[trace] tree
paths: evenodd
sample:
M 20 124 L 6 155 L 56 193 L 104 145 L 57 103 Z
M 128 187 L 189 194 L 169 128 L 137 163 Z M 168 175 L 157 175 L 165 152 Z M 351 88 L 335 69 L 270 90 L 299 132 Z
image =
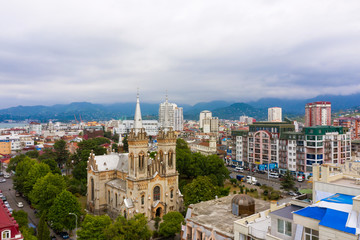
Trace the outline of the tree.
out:
M 61 165 L 65 164 L 66 162 L 69 158 L 69 153 L 67 149 L 66 148 L 66 142 L 63 140 L 59 140 L 55 142 L 54 147 L 55 152 L 56 156 L 56 158 L 55 159 L 58 164 Z
M 46 216 L 44 212 L 41 216 L 39 223 L 37 227 L 37 234 L 38 240 L 46 240 L 50 239 L 50 232 L 45 220 Z
M 113 143 L 112 146 L 112 150 L 116 151 L 114 152 L 119 152 L 119 148 L 117 144 L 115 143 Z
M 60 169 L 57 165 L 56 161 L 54 159 L 50 158 L 46 159 L 44 159 L 40 162 L 47 164 L 50 168 L 50 169 L 53 174 L 61 174 L 61 170 Z
M 91 215 L 87 214 L 89 215 L 86 215 L 84 220 L 81 225 L 81 229 L 77 231 L 77 235 L 79 240 L 105 240 L 107 239 L 104 234 L 104 229 L 106 229 L 112 222 L 109 216 L 107 215 L 95 216 Z
M 287 191 L 292 190 L 296 189 L 295 188 L 295 182 L 292 175 L 291 174 L 289 170 L 287 170 L 282 180 L 281 181 L 281 188 Z
M 45 176 L 50 172 L 51 172 L 50 168 L 47 164 L 43 163 L 38 163 L 36 162 L 30 169 L 27 175 L 26 181 L 24 183 L 24 188 L 23 193 L 28 196 L 37 180 Z
M 15 171 L 18 164 L 18 163 L 22 162 L 26 157 L 26 159 L 30 159 L 30 158 L 23 154 L 19 155 L 13 158 L 11 158 L 7 169 L 7 172 L 14 171 Z
M 64 190 L 55 198 L 54 203 L 49 210 L 48 216 L 48 220 L 52 223 L 52 228 L 59 231 L 65 229 L 71 230 L 75 228 L 75 220 L 74 216 L 68 214 L 71 213 L 75 213 L 80 219 L 81 211 L 81 207 L 76 197 L 66 190 Z
M 107 239 L 120 240 L 131 240 L 136 239 L 143 240 L 150 239 L 152 233 L 147 224 L 147 220 L 143 214 L 138 214 L 129 220 L 126 220 L 123 216 L 119 215 L 115 222 L 108 227 L 105 231 L 105 235 Z
M 215 198 L 215 196 L 219 196 L 220 192 L 218 187 L 213 185 L 213 184 L 209 177 L 204 176 L 200 176 L 194 180 L 189 184 L 187 184 L 184 188 L 184 200 L 186 207 L 190 204 L 194 204 L 203 201 L 207 201 Z
M 56 174 L 48 173 L 46 176 L 38 180 L 35 184 L 29 196 L 32 203 L 40 212 L 48 210 L 53 204 L 56 198 L 66 187 L 66 183 L 63 177 L 63 176 Z
M 41 161 L 45 159 L 56 159 L 56 153 L 52 150 L 54 149 L 49 148 L 45 148 L 44 147 L 43 152 L 38 158 L 39 161 Z
M 163 221 L 160 225 L 159 234 L 166 237 L 175 236 L 175 234 L 180 232 L 181 230 L 181 226 L 184 222 L 184 218 L 181 213 L 177 212 L 169 212 L 163 216 Z
M 32 150 L 34 151 L 28 151 L 25 155 L 30 157 L 31 158 L 37 159 L 39 156 L 39 152 L 36 150 Z
M 24 210 L 20 210 L 18 211 L 14 210 L 12 214 L 12 215 L 15 219 L 16 221 L 19 225 L 19 227 L 27 227 L 28 225 L 28 216 L 27 212 L 23 211 Z
M 124 152 L 128 152 L 129 151 L 128 148 L 128 137 L 129 136 L 125 135 L 122 141 L 123 145 L 123 148 Z
M 16 165 L 16 171 L 14 179 L 14 188 L 20 192 L 24 193 L 25 189 L 25 183 L 26 183 L 29 172 L 33 165 L 37 164 L 36 160 L 32 159 L 28 158 L 30 157 L 26 157 Z

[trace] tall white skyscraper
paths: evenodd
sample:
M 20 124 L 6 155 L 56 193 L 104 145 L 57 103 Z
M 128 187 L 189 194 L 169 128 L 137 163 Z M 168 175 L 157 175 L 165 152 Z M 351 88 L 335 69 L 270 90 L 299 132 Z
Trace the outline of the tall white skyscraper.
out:
M 273 108 L 268 108 L 268 121 L 271 122 L 282 122 L 282 108 L 278 107 L 271 107 Z
M 212 112 L 208 111 L 209 110 L 205 110 L 201 112 L 200 113 L 199 120 L 199 124 L 200 128 L 204 128 L 204 120 L 207 119 L 211 119 L 212 117 Z
M 182 107 L 178 107 L 175 103 L 170 103 L 168 102 L 168 98 L 166 95 L 166 100 L 165 102 L 160 104 L 159 109 L 159 123 L 160 127 L 167 128 L 171 127 L 176 131 L 182 131 L 183 129 L 183 109 Z

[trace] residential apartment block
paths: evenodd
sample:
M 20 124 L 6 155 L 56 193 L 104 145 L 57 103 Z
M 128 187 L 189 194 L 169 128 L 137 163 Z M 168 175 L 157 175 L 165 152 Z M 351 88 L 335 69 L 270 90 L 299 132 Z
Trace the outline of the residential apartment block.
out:
M 315 102 L 306 104 L 305 109 L 305 127 L 318 126 L 331 125 L 331 104 L 330 102 L 322 101 L 317 101 L 319 102 Z
M 284 173 L 287 169 L 295 173 L 309 175 L 312 171 L 312 165 L 315 164 L 329 163 L 338 165 L 342 164 L 351 159 L 351 134 L 346 128 L 330 126 L 317 126 L 304 128 L 303 132 L 295 132 L 293 124 L 285 122 L 278 123 L 260 122 L 256 122 L 249 128 L 249 132 L 235 132 L 236 136 L 236 165 L 240 165 L 261 170 L 269 164 L 276 163 L 280 172 Z
M 166 100 L 165 102 L 160 104 L 159 109 L 159 121 L 160 127 L 171 127 L 176 131 L 182 131 L 183 129 L 183 109 L 182 107 L 178 107 L 175 103 L 170 103 L 168 102 L 168 98 L 166 95 Z
M 350 117 L 340 117 L 342 118 L 338 118 L 334 119 L 333 124 L 335 126 L 340 126 L 348 128 L 351 134 L 351 139 L 354 140 L 360 139 L 360 118 Z
M 268 108 L 268 121 L 271 122 L 282 122 L 282 108 L 278 107 L 271 107 L 273 108 Z

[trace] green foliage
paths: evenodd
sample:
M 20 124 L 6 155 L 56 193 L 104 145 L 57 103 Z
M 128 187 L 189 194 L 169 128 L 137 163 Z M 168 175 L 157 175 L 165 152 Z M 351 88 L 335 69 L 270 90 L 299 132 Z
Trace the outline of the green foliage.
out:
M 281 188 L 287 191 L 291 190 L 295 190 L 295 182 L 292 175 L 291 174 L 289 170 L 287 170 L 281 182 Z
M 220 189 L 220 197 L 223 196 L 228 196 L 230 192 L 230 187 L 225 188 L 223 187 L 218 188 Z
M 125 135 L 122 141 L 123 144 L 123 148 L 124 152 L 128 152 L 128 137 L 129 136 Z
M 27 197 L 32 190 L 34 185 L 37 181 L 39 179 L 45 176 L 50 172 L 51 172 L 50 168 L 47 164 L 43 163 L 38 163 L 36 162 L 30 169 L 27 175 L 27 177 L 24 183 L 24 187 L 23 192 Z
M 35 236 L 34 235 L 33 230 L 28 228 L 29 227 L 20 227 L 20 230 L 24 238 L 24 240 L 36 240 L 39 239 Z
M 278 200 L 280 197 L 280 192 L 278 191 L 273 191 L 275 192 L 271 192 L 269 199 L 270 197 L 270 200 Z
M 87 179 L 87 162 L 85 161 L 81 161 L 76 165 L 75 166 L 72 173 L 75 179 L 80 180 Z
M 12 214 L 12 215 L 15 219 L 16 221 L 19 225 L 19 227 L 27 227 L 28 225 L 28 216 L 27 212 L 23 211 L 24 210 L 20 210 L 18 211 L 14 210 Z
M 83 180 L 74 179 L 76 178 L 70 178 L 67 183 L 68 187 L 67 190 L 74 194 L 79 194 L 83 196 L 85 196 L 87 192 L 87 182 L 82 179 Z
M 126 220 L 123 216 L 119 215 L 115 222 L 105 229 L 105 233 L 106 239 L 119 240 L 131 240 L 135 239 L 144 240 L 150 239 L 152 233 L 147 224 L 147 220 L 143 214 L 138 214 L 129 220 Z
M 39 152 L 36 150 L 32 150 L 34 151 L 28 151 L 25 155 L 31 158 L 37 159 L 39 156 Z
M 194 179 L 200 176 L 209 176 L 214 184 L 218 186 L 223 186 L 225 179 L 229 178 L 229 172 L 225 166 L 223 160 L 216 155 L 205 156 L 199 153 L 192 153 L 188 147 L 187 143 L 182 139 L 177 139 L 176 152 L 176 167 L 179 173 L 181 178 Z
M 48 217 L 49 222 L 52 223 L 52 228 L 56 230 L 60 230 L 65 229 L 71 230 L 75 228 L 75 217 L 68 213 L 73 213 L 77 215 L 79 220 L 81 213 L 81 206 L 76 197 L 66 190 L 63 190 L 55 199 L 53 204 L 49 210 Z
M 66 148 L 66 142 L 63 140 L 59 140 L 55 142 L 54 146 L 55 154 L 56 158 L 55 159 L 58 164 L 62 165 L 66 163 L 69 158 L 70 155 L 67 149 Z
M 194 180 L 189 184 L 187 184 L 184 188 L 184 200 L 186 207 L 190 204 L 194 204 L 203 201 L 205 201 L 213 199 L 220 194 L 219 187 L 213 185 L 209 177 L 204 176 L 200 176 Z
M 235 179 L 230 179 L 230 181 L 234 186 L 237 182 L 237 180 Z
M 50 232 L 46 222 L 46 215 L 43 213 L 40 219 L 39 223 L 37 227 L 37 236 L 38 240 L 49 240 L 50 238 Z
M 32 203 L 36 208 L 42 212 L 48 210 L 53 204 L 56 197 L 66 188 L 66 184 L 64 179 L 61 175 L 49 173 L 44 177 L 39 179 L 35 184 L 29 196 Z
M 105 240 L 107 239 L 104 234 L 104 229 L 105 229 L 110 226 L 112 222 L 109 216 L 107 215 L 96 216 L 90 215 L 86 215 L 84 220 L 81 225 L 81 229 L 77 231 L 77 235 L 79 240 Z
M 56 161 L 54 159 L 50 158 L 46 159 L 44 159 L 40 162 L 46 164 L 50 167 L 51 172 L 54 174 L 60 174 L 61 176 L 61 171 L 59 167 L 57 165 Z
M 15 157 L 10 159 L 10 161 L 8 165 L 7 172 L 14 171 L 15 171 L 18 164 L 19 163 L 23 161 L 25 159 L 29 159 L 29 157 L 23 154 L 19 155 Z
M 28 177 L 29 172 L 33 165 L 37 164 L 37 161 L 29 158 L 29 157 L 25 156 L 22 160 L 17 163 L 15 172 L 16 172 L 14 179 L 14 188 L 20 192 L 25 193 L 25 187 Z
M 177 212 L 169 212 L 163 216 L 163 221 L 160 225 L 159 231 L 160 235 L 167 237 L 173 236 L 181 231 L 181 226 L 184 222 L 184 218 L 181 213 Z
M 160 221 L 161 221 L 161 218 L 159 217 L 157 217 L 153 220 L 155 221 L 154 226 L 156 230 L 158 230 Z
M 114 152 L 119 152 L 119 146 L 115 143 L 113 143 L 112 146 L 112 150 L 116 151 Z
M 53 150 L 53 149 L 50 148 L 47 148 L 43 149 L 43 151 L 42 156 L 41 154 L 38 158 L 39 161 L 43 161 L 45 159 L 56 159 L 56 154 Z

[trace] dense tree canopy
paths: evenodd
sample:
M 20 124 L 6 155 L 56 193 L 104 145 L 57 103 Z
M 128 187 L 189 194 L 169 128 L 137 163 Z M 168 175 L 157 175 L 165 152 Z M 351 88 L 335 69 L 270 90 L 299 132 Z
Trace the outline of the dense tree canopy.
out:
M 38 180 L 35 184 L 30 194 L 30 199 L 32 203 L 36 208 L 42 212 L 48 210 L 53 204 L 56 197 L 66 188 L 66 184 L 64 179 L 63 176 L 56 174 L 48 173 L 46 176 Z
M 169 212 L 163 216 L 163 221 L 160 225 L 159 231 L 160 235 L 167 237 L 174 236 L 175 236 L 176 233 L 180 233 L 181 229 L 181 226 L 184 222 L 184 218 L 181 213 L 177 212 Z
M 45 176 L 50 172 L 51 172 L 50 168 L 47 164 L 43 163 L 37 163 L 37 162 L 32 165 L 27 175 L 24 185 L 23 193 L 28 196 L 37 180 Z
M 56 158 L 55 159 L 58 164 L 61 165 L 65 164 L 69 158 L 70 155 L 66 147 L 66 142 L 63 140 L 59 140 L 55 142 L 54 146 L 55 154 Z
M 81 225 L 81 229 L 77 231 L 77 235 L 79 240 L 105 240 L 107 239 L 104 234 L 104 229 L 106 229 L 112 222 L 109 216 L 105 215 L 95 216 L 87 214 L 89 215 L 86 215 L 84 220 Z
M 193 179 L 199 176 L 211 176 L 213 183 L 219 186 L 223 186 L 224 180 L 229 177 L 229 172 L 225 166 L 223 160 L 216 155 L 205 156 L 199 153 L 192 153 L 188 147 L 187 143 L 182 139 L 177 139 L 176 152 L 176 159 L 177 169 L 180 174 L 181 178 Z
M 207 201 L 215 198 L 215 196 L 220 196 L 220 190 L 218 186 L 214 185 L 209 177 L 205 176 L 199 176 L 199 177 L 195 179 L 190 183 L 185 186 L 183 191 L 184 195 L 184 201 L 186 206 L 190 204 L 194 204 L 203 201 Z
M 80 204 L 75 196 L 67 190 L 63 190 L 55 199 L 53 204 L 49 210 L 48 219 L 51 224 L 52 228 L 56 230 L 61 230 L 66 229 L 71 230 L 75 228 L 75 218 L 73 215 L 69 215 L 69 213 L 73 213 L 77 215 L 79 220 L 81 213 L 81 208 Z
M 150 239 L 152 233 L 147 224 L 147 220 L 145 216 L 142 214 L 138 214 L 129 220 L 126 220 L 123 216 L 119 215 L 115 222 L 112 224 L 106 229 L 105 228 L 105 233 L 106 239 L 121 240 L 131 240 L 135 239 L 144 240 Z

